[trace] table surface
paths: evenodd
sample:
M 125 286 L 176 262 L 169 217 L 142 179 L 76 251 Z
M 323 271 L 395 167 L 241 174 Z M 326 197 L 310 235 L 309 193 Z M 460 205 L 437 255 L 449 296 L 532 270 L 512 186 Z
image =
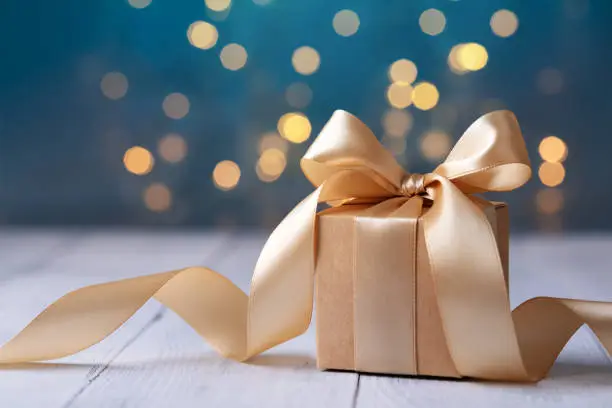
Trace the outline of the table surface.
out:
M 610 406 L 612 397 L 612 362 L 592 333 L 585 326 L 573 337 L 546 379 L 537 384 L 506 384 L 370 375 L 342 372 L 321 372 L 316 369 L 314 326 L 302 336 L 269 351 L 245 364 L 223 359 L 215 354 L 193 330 L 173 313 L 151 300 L 131 319 L 114 334 L 99 344 L 74 356 L 53 362 L 0 367 L 0 407 L 199 407 L 203 406 L 250 407 L 393 407 L 535 406 L 540 407 L 581 406 L 596 407 Z M 248 290 L 252 269 L 266 236 L 256 232 L 164 232 L 108 230 L 104 231 L 0 230 L 0 341 L 5 342 L 49 303 L 68 291 L 85 285 L 195 265 L 210 266 L 230 278 L 244 290 Z M 511 260 L 511 298 L 513 307 L 536 294 L 612 301 L 612 236 L 581 235 L 577 236 L 520 236 L 512 239 Z

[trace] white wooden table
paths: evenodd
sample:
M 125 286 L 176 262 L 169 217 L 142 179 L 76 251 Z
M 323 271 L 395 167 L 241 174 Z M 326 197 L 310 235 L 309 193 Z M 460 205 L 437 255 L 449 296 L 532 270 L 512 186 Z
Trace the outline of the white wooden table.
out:
M 246 365 L 219 358 L 194 331 L 171 312 L 151 301 L 116 333 L 102 343 L 75 356 L 51 363 L 15 365 L 0 369 L 0 407 L 259 407 L 443 407 L 497 406 L 506 407 L 536 406 L 541 407 L 612 407 L 612 363 L 589 329 L 581 329 L 562 353 L 549 378 L 535 385 L 515 385 L 368 375 L 340 372 L 320 372 L 316 370 L 314 327 L 301 337 L 265 353 Z M 207 265 L 225 274 L 244 290 L 248 289 L 252 268 L 265 238 L 264 233 L 240 233 L 99 231 L 3 230 L 0 234 L 0 341 L 5 342 L 49 303 L 68 291 L 84 285 L 194 265 Z M 524 236 L 513 239 L 511 263 L 511 295 L 513 306 L 534 295 L 577 297 L 612 301 L 612 236 L 581 236 L 559 237 Z

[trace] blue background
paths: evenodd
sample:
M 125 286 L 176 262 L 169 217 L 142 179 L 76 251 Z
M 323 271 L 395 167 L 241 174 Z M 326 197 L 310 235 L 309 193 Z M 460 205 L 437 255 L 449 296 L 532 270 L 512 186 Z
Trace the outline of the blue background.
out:
M 539 142 L 547 135 L 556 135 L 568 143 L 567 176 L 559 188 L 565 201 L 559 213 L 539 214 L 535 198 L 544 187 L 536 177 L 519 191 L 494 197 L 510 201 L 514 228 L 550 231 L 611 228 L 611 142 L 612 90 L 610 83 L 612 60 L 612 3 L 603 0 L 477 1 L 275 0 L 263 7 L 246 0 L 235 0 L 225 20 L 207 10 L 203 0 L 155 0 L 145 9 L 132 8 L 125 0 L 65 1 L 60 2 L 4 0 L 0 7 L 0 222 L 4 224 L 51 225 L 179 225 L 184 226 L 273 225 L 311 188 L 300 172 L 298 163 L 308 144 L 291 145 L 286 172 L 274 183 L 261 183 L 254 174 L 259 136 L 275 128 L 280 115 L 294 110 L 285 101 L 285 88 L 295 81 L 306 82 L 313 92 L 313 100 L 304 111 L 313 125 L 313 138 L 336 108 L 353 112 L 382 137 L 381 117 L 389 106 L 385 97 L 390 63 L 407 57 L 419 66 L 419 79 L 435 83 L 440 92 L 440 104 L 430 112 L 409 108 L 415 125 L 407 137 L 407 151 L 398 159 L 411 171 L 426 172 L 435 166 L 420 156 L 417 136 L 435 126 L 435 109 L 451 106 L 458 119 L 444 128 L 455 140 L 474 119 L 495 107 L 514 110 L 521 124 L 536 172 L 542 161 L 537 152 Z M 161 136 L 174 131 L 185 137 L 190 151 L 183 162 L 171 165 L 158 161 L 150 174 L 140 177 L 126 171 L 122 161 L 125 150 L 137 144 L 154 151 Z M 446 62 L 452 45 L 472 41 L 485 45 L 490 57 L 485 69 L 465 75 L 452 74 Z M 216 47 L 203 51 L 190 45 L 185 32 L 195 20 L 211 21 L 220 32 Z M 161 213 L 149 211 L 142 202 L 142 191 L 153 182 L 164 182 L 173 193 L 173 208 Z M 237 162 L 243 171 L 238 187 L 230 191 L 217 190 L 210 176 L 217 162 L 227 159 Z M 321 66 L 315 74 L 303 77 L 292 68 L 291 54 L 302 45 L 313 46 L 321 55 Z M 499 9 L 511 9 L 519 18 L 519 30 L 509 38 L 494 36 L 488 23 L 493 13 Z M 114 102 L 100 92 L 100 79 L 109 71 L 120 71 L 130 80 L 127 96 Z M 245 68 L 234 72 L 223 68 L 218 56 L 222 46 L 233 41 L 245 46 L 249 56 Z M 343 9 L 352 9 L 361 17 L 359 31 L 352 37 L 339 37 L 332 28 L 333 15 Z M 162 100 L 173 91 L 187 95 L 192 106 L 187 117 L 176 121 L 163 115 Z M 445 13 L 446 28 L 439 36 L 424 35 L 418 24 L 419 14 L 432 6 Z M 563 89 L 556 95 L 541 94 L 536 86 L 537 74 L 544 68 L 555 68 L 563 74 Z

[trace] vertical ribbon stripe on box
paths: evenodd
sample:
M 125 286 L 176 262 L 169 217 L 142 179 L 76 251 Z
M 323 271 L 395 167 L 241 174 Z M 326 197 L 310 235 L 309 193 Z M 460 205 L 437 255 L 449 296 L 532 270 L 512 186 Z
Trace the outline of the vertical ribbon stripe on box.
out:
M 354 273 L 354 338 L 355 368 L 359 371 L 379 373 L 417 374 L 416 343 L 416 240 L 419 211 L 413 204 L 409 206 L 413 211 L 404 210 L 404 217 L 395 216 L 392 223 L 388 218 L 375 216 L 391 212 L 392 206 L 397 207 L 396 202 L 407 201 L 401 198 L 386 201 L 367 210 L 355 217 L 355 259 L 353 263 Z

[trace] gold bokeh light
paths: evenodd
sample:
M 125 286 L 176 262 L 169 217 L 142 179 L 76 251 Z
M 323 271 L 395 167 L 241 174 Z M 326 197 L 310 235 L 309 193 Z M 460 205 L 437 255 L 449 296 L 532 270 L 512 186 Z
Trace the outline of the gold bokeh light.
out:
M 223 160 L 216 165 L 213 171 L 213 181 L 216 187 L 222 190 L 227 191 L 232 189 L 236 187 L 240 179 L 241 175 L 240 167 L 234 162 L 229 160 Z
M 218 12 L 224 11 L 229 8 L 231 4 L 231 0 L 205 0 L 205 3 L 208 8 L 213 11 Z
M 492 30 L 497 36 L 505 38 L 510 36 L 514 34 L 518 27 L 518 19 L 515 13 L 509 10 L 501 9 L 503 10 L 499 10 L 493 14 L 490 21 L 490 25 Z
M 190 107 L 190 103 L 187 97 L 181 93 L 172 93 L 167 95 L 162 103 L 162 107 L 167 117 L 174 119 L 180 119 L 184 117 L 189 113 Z
M 134 146 L 126 150 L 123 157 L 123 162 L 126 169 L 130 172 L 137 175 L 146 175 L 152 171 L 154 164 L 154 158 L 150 151 L 143 147 L 139 146 Z
M 444 29 L 446 25 L 446 19 L 443 13 L 439 10 L 433 8 L 424 11 L 419 18 L 419 24 L 423 32 L 431 36 L 435 36 L 441 33 Z
M 264 151 L 261 155 L 258 161 L 257 165 L 260 170 L 266 175 L 272 177 L 279 177 L 285 169 L 286 165 L 286 160 L 285 153 L 278 149 L 274 148 L 269 148 Z
M 242 46 L 236 43 L 232 43 L 225 46 L 222 50 L 220 54 L 220 58 L 223 66 L 227 69 L 232 71 L 236 71 L 244 67 L 247 61 L 248 56 L 246 49 Z
M 347 37 L 354 35 L 358 31 L 360 23 L 359 16 L 354 11 L 350 10 L 341 10 L 334 16 L 332 24 L 334 29 L 336 33 L 342 36 Z
M 451 51 L 449 52 L 448 61 L 447 61 L 450 69 L 453 72 L 460 75 L 469 71 L 466 68 L 462 66 L 458 58 L 458 50 L 465 44 L 457 44 L 451 48 Z
M 418 71 L 416 65 L 411 60 L 405 59 L 401 59 L 396 61 L 390 66 L 389 71 L 389 77 L 392 82 L 396 82 L 402 85 L 408 85 L 412 84 L 415 80 L 417 76 Z
M 309 105 L 311 101 L 313 96 L 312 91 L 308 85 L 304 83 L 300 82 L 290 84 L 285 93 L 285 97 L 289 105 L 297 109 L 302 109 Z
M 280 174 L 274 175 L 270 175 L 264 172 L 258 162 L 255 169 L 256 170 L 256 174 L 259 180 L 266 183 L 271 183 L 275 181 L 279 178 L 282 173 Z
M 259 142 L 258 149 L 259 154 L 261 154 L 265 151 L 269 149 L 276 149 L 286 154 L 288 150 L 288 141 L 282 138 L 275 132 L 267 132 L 262 135 Z
M 413 90 L 412 86 L 398 82 L 394 82 L 388 87 L 386 95 L 388 100 L 389 104 L 395 108 L 399 109 L 403 109 L 411 105 L 412 101 Z
M 187 36 L 189 41 L 193 46 L 197 48 L 206 50 L 211 48 L 215 46 L 218 40 L 218 32 L 215 26 L 207 22 L 201 21 L 196 21 L 190 25 L 187 31 Z
M 181 135 L 174 133 L 170 133 L 162 138 L 159 143 L 158 148 L 158 152 L 162 159 L 170 163 L 177 163 L 183 160 L 187 153 L 187 145 L 184 139 Z
M 295 50 L 292 56 L 292 64 L 295 70 L 299 73 L 303 75 L 310 75 L 316 72 L 320 65 L 320 57 L 318 52 L 314 48 L 307 46 L 302 46 Z
M 459 46 L 456 51 L 457 52 L 456 56 L 458 65 L 464 70 L 475 71 L 482 69 L 485 67 L 488 61 L 488 54 L 485 47 L 477 43 L 466 43 Z
M 302 143 L 308 139 L 312 130 L 310 122 L 306 115 L 299 113 L 286 113 L 279 120 L 277 126 L 279 133 L 286 139 L 294 143 Z
M 431 161 L 438 161 L 442 159 L 447 155 L 451 148 L 451 138 L 444 132 L 435 130 L 425 133 L 422 137 L 420 143 L 420 148 L 422 153 L 425 158 Z
M 412 94 L 412 100 L 415 107 L 422 110 L 429 110 L 436 106 L 438 102 L 439 98 L 439 93 L 435 85 L 431 83 L 427 82 L 422 82 L 415 85 Z
M 543 162 L 540 166 L 538 173 L 541 183 L 549 187 L 554 187 L 560 185 L 564 181 L 565 175 L 565 169 L 562 163 Z
M 396 138 L 402 138 L 410 131 L 413 122 L 412 115 L 405 110 L 393 109 L 388 109 L 383 116 L 382 122 L 385 133 L 390 136 Z
M 567 146 L 564 141 L 559 138 L 555 136 L 548 136 L 541 141 L 539 145 L 539 153 L 543 160 L 549 162 L 563 162 L 567 157 L 568 151 Z
M 156 212 L 163 212 L 168 210 L 172 205 L 172 195 L 170 190 L 167 186 L 162 183 L 152 183 L 144 192 L 143 197 L 146 207 L 150 210 Z
M 103 76 L 100 85 L 102 93 L 108 98 L 113 100 L 117 100 L 122 98 L 126 95 L 128 88 L 128 82 L 127 78 L 123 73 L 119 72 L 109 72 Z

